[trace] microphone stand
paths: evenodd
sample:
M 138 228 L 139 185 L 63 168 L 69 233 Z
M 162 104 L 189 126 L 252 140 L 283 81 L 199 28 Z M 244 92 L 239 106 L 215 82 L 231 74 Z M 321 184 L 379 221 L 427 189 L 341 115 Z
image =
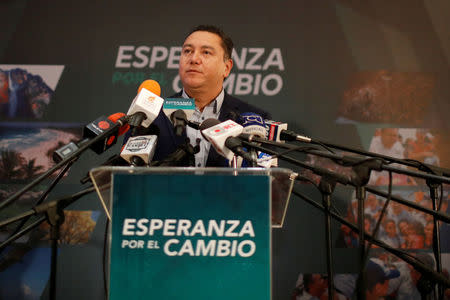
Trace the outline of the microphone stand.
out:
M 12 202 L 16 200 L 26 192 L 35 186 L 48 177 L 58 169 L 65 165 L 69 163 L 73 163 L 80 155 L 92 145 L 97 142 L 112 134 L 119 129 L 119 127 L 126 123 L 126 120 L 120 118 L 116 123 L 101 134 L 83 144 L 79 149 L 75 151 L 65 158 L 28 184 L 20 190 L 7 199 L 0 203 L 0 210 L 11 204 Z
M 349 163 L 355 165 L 352 167 L 359 179 L 356 180 L 358 183 L 356 192 L 358 204 L 358 219 L 360 234 L 359 245 L 361 258 L 364 258 L 364 241 L 363 237 L 364 231 L 364 188 L 361 184 L 367 184 L 370 174 L 370 170 L 384 170 L 394 171 L 397 173 L 405 174 L 410 176 L 424 178 L 430 191 L 430 195 L 433 207 L 433 211 L 438 212 L 440 209 L 438 203 L 438 188 L 443 182 L 448 183 L 450 182 L 449 178 L 437 175 L 411 171 L 388 166 L 384 166 L 382 161 L 378 159 L 373 160 L 357 158 L 345 156 L 341 157 L 320 151 L 311 150 L 307 150 L 303 152 L 329 158 L 334 161 L 341 162 L 344 166 Z M 438 272 L 442 272 L 441 252 L 440 241 L 440 225 L 435 213 L 433 213 L 433 251 L 436 262 L 436 268 Z M 361 288 L 357 290 L 362 293 L 365 291 L 363 274 L 364 266 L 362 264 L 360 270 Z M 438 297 L 441 298 L 444 294 L 443 286 L 439 286 L 438 293 Z M 360 297 L 363 295 L 359 294 L 357 295 Z
M 450 183 L 450 178 L 431 174 L 406 170 L 384 165 L 384 162 L 380 159 L 366 159 L 344 156 L 340 156 L 316 150 L 308 150 L 302 149 L 302 152 L 329 158 L 346 166 L 351 166 L 356 175 L 350 179 L 345 183 L 345 179 L 340 183 L 352 185 L 356 187 L 356 196 L 358 203 L 358 215 L 359 249 L 360 259 L 361 263 L 359 271 L 358 288 L 358 299 L 365 299 L 365 289 L 366 281 L 364 277 L 365 259 L 364 216 L 365 185 L 369 182 L 371 169 L 376 171 L 386 170 L 426 179 L 430 187 L 430 192 L 433 203 L 433 210 L 438 211 L 437 198 L 438 193 L 437 190 L 438 185 L 436 181 L 443 183 Z M 440 246 L 439 241 L 439 223 L 435 214 L 433 214 L 434 219 L 433 244 L 434 255 L 436 257 L 437 271 L 441 273 L 442 271 Z M 316 168 L 314 169 L 306 164 L 280 154 L 279 157 L 303 167 L 308 166 L 307 168 L 311 170 L 315 173 L 323 176 L 322 171 L 318 173 Z M 258 150 L 271 154 L 276 154 L 276 152 L 260 146 Z M 442 286 L 439 286 L 439 295 L 442 296 L 444 291 Z M 249 144 L 258 149 L 258 147 L 253 143 L 248 142 L 244 140 L 244 144 Z M 288 149 L 296 150 L 290 146 L 287 146 Z M 286 146 L 276 145 L 285 148 Z M 274 145 L 273 142 L 268 144 Z
M 36 206 L 42 203 L 51 191 L 61 179 L 64 175 L 69 169 L 74 162 L 76 160 L 69 162 L 58 174 L 47 189 L 43 192 L 34 206 Z M 23 226 L 24 226 L 29 219 L 31 217 L 25 217 L 21 222 L 16 228 L 13 233 L 9 236 L 7 240 L 0 244 L 0 255 L 3 249 L 4 251 L 3 244 L 8 242 L 11 238 L 13 241 L 19 237 L 23 235 L 19 234 L 17 238 L 14 238 L 16 234 L 18 234 Z
M 437 282 L 447 288 L 450 288 L 450 279 L 445 276 L 441 273 L 438 273 L 433 270 L 416 258 L 405 252 L 401 250 L 396 249 L 381 241 L 375 238 L 369 234 L 365 234 L 365 239 L 371 243 L 376 245 L 382 248 L 403 260 L 412 266 L 424 276 L 430 278 L 433 282 Z M 358 227 L 343 218 L 334 212 L 330 211 L 331 216 L 342 224 L 348 227 L 353 231 L 357 233 L 359 232 Z M 323 211 L 326 209 L 323 206 L 306 196 L 299 192 L 294 188 L 292 191 L 292 193 L 303 199 L 310 204 L 319 209 Z
M 178 166 L 187 156 L 188 160 L 188 166 L 195 166 L 195 157 L 194 155 L 200 151 L 200 146 L 197 144 L 195 147 L 190 144 L 189 138 L 186 138 L 185 143 L 179 145 L 177 149 L 166 157 L 164 160 L 156 161 L 150 163 L 150 166 Z
M 59 199 L 41 204 L 35 207 L 31 210 L 25 212 L 19 215 L 0 222 L 0 228 L 1 228 L 11 223 L 30 217 L 34 215 L 45 214 L 46 217 L 40 219 L 32 224 L 32 228 L 23 230 L 25 233 L 41 224 L 45 219 L 49 223 L 50 227 L 51 254 L 50 277 L 50 300 L 56 300 L 56 282 L 57 260 L 58 242 L 60 235 L 60 227 L 64 221 L 64 213 L 63 209 L 85 195 L 96 190 L 93 186 L 73 195 L 64 197 Z M 8 244 L 3 243 L 1 247 L 6 247 Z
M 438 272 L 442 272 L 441 252 L 440 241 L 440 223 L 434 214 L 433 216 L 433 251 L 436 263 L 436 268 Z M 426 180 L 427 186 L 429 187 L 433 210 L 440 211 L 441 202 L 438 206 L 438 187 L 443 185 L 437 183 L 432 180 Z M 443 286 L 439 285 L 438 290 L 438 295 L 439 299 L 443 298 L 444 292 Z
M 328 299 L 333 300 L 334 290 L 334 279 L 332 249 L 331 226 L 331 217 L 330 213 L 331 203 L 331 195 L 333 192 L 336 185 L 336 181 L 329 177 L 323 176 L 319 184 L 318 188 L 322 195 L 322 204 L 324 208 L 325 234 L 326 250 L 327 264 L 328 286 Z
M 337 173 L 329 171 L 323 168 L 312 166 L 290 157 L 283 155 L 278 156 L 285 160 L 310 170 L 317 174 L 323 176 L 318 188 L 322 195 L 322 200 L 324 209 L 325 231 L 326 254 L 327 260 L 328 286 L 329 293 L 327 297 L 331 300 L 333 299 L 334 290 L 333 281 L 333 264 L 332 251 L 331 228 L 331 213 L 330 209 L 331 205 L 331 194 L 333 193 L 336 183 L 340 183 L 345 185 L 351 182 L 347 177 Z M 276 154 L 276 151 L 270 150 L 250 142 L 244 141 L 242 142 L 247 146 L 251 146 L 260 151 L 270 154 Z
M 390 156 L 384 155 L 355 148 L 340 145 L 320 140 L 310 138 L 305 136 L 299 135 L 292 131 L 288 130 L 281 133 L 281 139 L 289 141 L 296 141 L 315 144 L 326 148 L 327 147 L 338 149 L 344 151 L 355 153 L 360 155 L 372 157 L 379 158 L 383 160 L 416 168 L 420 170 L 429 173 L 437 174 L 441 174 L 447 177 L 450 177 L 450 170 L 448 169 L 438 167 L 428 164 L 413 160 L 395 158 Z

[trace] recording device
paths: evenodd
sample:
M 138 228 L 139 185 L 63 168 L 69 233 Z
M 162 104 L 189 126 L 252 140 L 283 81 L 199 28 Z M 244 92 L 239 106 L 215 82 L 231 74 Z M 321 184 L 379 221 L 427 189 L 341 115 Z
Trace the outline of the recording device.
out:
M 108 117 L 102 116 L 98 118 L 94 121 L 86 125 L 83 129 L 83 139 L 77 143 L 71 142 L 57 149 L 53 154 L 53 160 L 57 163 L 68 157 L 86 143 L 98 136 L 103 134 L 116 124 L 115 123 L 126 115 L 122 113 L 116 113 Z M 129 125 L 126 124 L 113 131 L 102 139 L 95 143 L 90 148 L 99 155 L 104 152 L 115 144 L 117 140 L 117 137 L 129 130 Z
M 226 158 L 231 161 L 234 155 L 235 154 L 241 156 L 245 159 L 251 162 L 255 162 L 255 158 L 243 149 L 241 140 L 237 137 L 243 132 L 243 127 L 237 123 L 231 120 L 226 121 L 221 123 L 215 119 L 207 119 L 200 125 L 200 129 L 204 137 L 211 143 L 218 153 Z
M 156 119 L 163 105 L 164 101 L 160 96 L 161 89 L 159 85 L 156 81 L 152 80 L 146 80 L 139 87 L 137 96 L 134 99 L 127 113 L 128 123 L 135 128 L 141 126 L 148 128 L 152 122 Z
M 151 161 L 155 152 L 157 140 L 157 135 L 148 135 L 142 136 L 130 137 L 127 142 L 124 146 L 120 154 L 121 157 L 129 163 L 134 166 L 141 166 L 148 165 Z

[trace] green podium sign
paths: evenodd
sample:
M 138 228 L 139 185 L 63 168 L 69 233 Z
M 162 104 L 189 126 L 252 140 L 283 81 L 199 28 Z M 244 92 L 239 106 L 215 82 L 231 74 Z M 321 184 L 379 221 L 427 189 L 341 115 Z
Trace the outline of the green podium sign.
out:
M 110 205 L 112 217 L 110 251 L 110 299 L 194 299 L 198 300 L 263 299 L 271 299 L 271 177 L 265 172 L 244 172 L 237 174 L 230 171 L 224 172 L 194 172 L 136 173 L 121 173 L 113 175 L 112 194 Z

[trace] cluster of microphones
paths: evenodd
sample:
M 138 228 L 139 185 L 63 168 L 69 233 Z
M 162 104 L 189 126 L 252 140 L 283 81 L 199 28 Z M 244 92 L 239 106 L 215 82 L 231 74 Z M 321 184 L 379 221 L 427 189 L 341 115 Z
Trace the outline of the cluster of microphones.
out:
M 78 150 L 86 143 L 91 142 L 90 149 L 100 155 L 115 144 L 119 136 L 126 133 L 127 139 L 119 154 L 110 159 L 102 165 L 113 165 L 120 160 L 125 161 L 132 166 L 151 166 L 160 164 L 152 161 L 158 140 L 159 129 L 152 124 L 162 110 L 172 123 L 176 135 L 181 136 L 186 130 L 187 126 L 201 131 L 203 137 L 210 142 L 217 152 L 228 160 L 231 164 L 234 160 L 235 166 L 244 167 L 268 167 L 277 165 L 277 159 L 265 153 L 252 149 L 249 143 L 259 143 L 263 140 L 279 142 L 286 140 L 297 140 L 310 143 L 311 139 L 287 130 L 287 124 L 270 120 L 266 120 L 256 113 L 248 112 L 222 122 L 216 119 L 207 119 L 200 123 L 189 121 L 195 110 L 194 99 L 172 98 L 164 99 L 160 97 L 161 89 L 158 83 L 153 80 L 146 80 L 140 86 L 137 94 L 131 104 L 127 113 L 116 113 L 107 117 L 103 116 L 86 125 L 83 130 L 83 139 L 76 143 L 72 142 L 56 150 L 53 155 L 55 162 L 61 162 Z M 172 160 L 181 159 L 183 155 L 173 154 Z M 247 141 L 247 147 L 243 146 L 243 141 Z M 97 138 L 96 142 L 92 143 L 93 138 Z M 194 153 L 199 150 L 194 148 Z

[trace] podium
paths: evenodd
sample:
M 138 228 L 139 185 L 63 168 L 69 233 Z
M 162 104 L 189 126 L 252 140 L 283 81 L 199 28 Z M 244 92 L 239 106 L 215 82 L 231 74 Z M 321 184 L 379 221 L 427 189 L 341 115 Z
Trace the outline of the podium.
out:
M 253 168 L 245 169 L 217 168 L 145 168 L 123 167 L 101 167 L 91 170 L 90 174 L 110 223 L 108 238 L 109 288 L 109 299 L 264 299 L 271 299 L 271 227 L 282 227 L 290 194 L 296 174 L 289 170 L 280 168 L 270 169 Z

